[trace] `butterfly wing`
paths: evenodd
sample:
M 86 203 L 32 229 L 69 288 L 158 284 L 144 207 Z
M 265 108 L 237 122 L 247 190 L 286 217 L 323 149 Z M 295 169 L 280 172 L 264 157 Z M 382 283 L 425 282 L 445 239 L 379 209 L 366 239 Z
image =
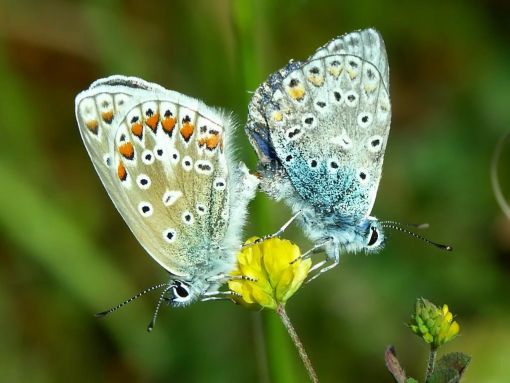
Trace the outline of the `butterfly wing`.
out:
M 383 40 L 377 31 L 369 29 L 351 33 L 335 39 L 320 48 L 304 63 L 295 62 L 271 76 L 270 80 L 259 88 L 250 107 L 250 117 L 247 127 L 251 142 L 257 149 L 261 162 L 277 160 L 301 198 L 318 210 L 323 212 L 336 211 L 344 217 L 359 219 L 370 213 L 374 202 L 381 175 L 383 158 L 390 126 L 391 110 L 388 87 L 388 65 Z
M 146 250 L 158 263 L 172 274 L 185 277 L 210 271 L 217 272 L 214 258 L 227 236 L 238 241 L 239 225 L 234 228 L 229 224 L 232 220 L 231 216 L 242 216 L 248 200 L 253 197 L 256 182 L 239 166 L 230 165 L 227 157 L 229 136 L 232 128 L 229 118 L 196 100 L 139 79 L 116 76 L 95 83 L 87 90 L 78 95 L 76 101 L 76 113 L 81 135 L 96 169 L 112 200 L 135 236 Z M 232 214 L 230 200 L 235 181 L 246 185 L 242 199 Z

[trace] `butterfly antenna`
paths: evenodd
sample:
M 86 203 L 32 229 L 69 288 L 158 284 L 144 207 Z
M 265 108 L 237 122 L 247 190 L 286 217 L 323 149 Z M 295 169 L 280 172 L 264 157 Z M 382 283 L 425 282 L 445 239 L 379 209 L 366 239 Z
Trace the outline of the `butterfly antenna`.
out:
M 416 224 L 410 223 L 404 223 L 393 221 L 385 221 L 381 222 L 382 225 L 386 225 L 389 224 L 399 226 L 405 226 L 414 228 L 419 229 L 427 229 L 431 226 L 427 223 Z
M 380 225 L 384 228 L 390 228 L 405 233 L 434 246 L 442 250 L 448 251 L 452 251 L 453 249 L 451 246 L 434 242 L 422 236 L 408 230 L 403 227 L 399 226 L 399 224 L 395 222 L 394 222 L 386 221 L 388 222 L 384 222 Z
M 166 285 L 168 286 L 161 294 L 155 309 L 152 319 L 147 328 L 147 331 L 150 332 L 152 331 L 162 303 L 164 299 L 165 294 L 172 288 L 176 286 L 172 285 L 169 285 L 171 286 Z
M 116 306 L 109 309 L 105 311 L 98 313 L 97 312 L 94 316 L 99 318 L 107 315 L 119 309 L 129 303 L 148 293 L 160 288 L 167 286 L 168 286 L 168 283 L 163 283 L 148 288 L 142 291 L 121 303 Z

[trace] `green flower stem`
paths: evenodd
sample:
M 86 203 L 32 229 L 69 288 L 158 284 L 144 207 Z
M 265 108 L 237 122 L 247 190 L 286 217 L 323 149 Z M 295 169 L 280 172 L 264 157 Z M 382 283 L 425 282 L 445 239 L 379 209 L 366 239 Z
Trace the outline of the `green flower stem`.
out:
M 434 371 L 437 354 L 437 347 L 431 346 L 428 361 L 427 369 L 426 373 L 425 382 L 429 382 L 428 381 Z
M 312 382 L 317 383 L 319 382 L 317 375 L 305 350 L 303 345 L 290 320 L 287 314 L 283 305 L 279 305 L 276 310 L 276 312 L 280 317 L 292 340 L 297 349 L 303 363 L 307 371 Z

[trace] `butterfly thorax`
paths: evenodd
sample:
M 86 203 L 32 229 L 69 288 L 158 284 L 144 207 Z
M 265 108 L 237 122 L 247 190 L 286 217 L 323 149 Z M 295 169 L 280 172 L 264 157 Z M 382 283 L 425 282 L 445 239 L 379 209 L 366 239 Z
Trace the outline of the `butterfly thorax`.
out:
M 347 252 L 351 253 L 364 252 L 369 253 L 378 251 L 383 247 L 385 238 L 381 227 L 378 220 L 374 217 L 370 216 L 361 217 L 353 216 L 346 216 L 335 211 L 331 212 L 320 211 L 305 208 L 298 219 L 306 234 L 312 241 L 316 242 L 331 239 L 325 248 L 328 257 L 332 259 L 338 259 L 340 253 Z

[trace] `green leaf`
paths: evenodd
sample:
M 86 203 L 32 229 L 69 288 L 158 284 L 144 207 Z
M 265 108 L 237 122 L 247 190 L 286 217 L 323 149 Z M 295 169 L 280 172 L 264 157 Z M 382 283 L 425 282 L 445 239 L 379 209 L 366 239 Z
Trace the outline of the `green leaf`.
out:
M 388 369 L 395 379 L 397 383 L 406 383 L 406 376 L 405 372 L 401 366 L 399 361 L 396 355 L 396 349 L 392 346 L 388 346 L 385 352 L 385 359 L 386 365 Z
M 450 368 L 456 370 L 460 379 L 471 360 L 470 356 L 466 354 L 458 352 L 448 353 L 441 357 L 437 363 L 437 369 L 448 369 Z
M 450 368 L 437 368 L 427 381 L 426 383 L 458 383 L 460 380 L 460 376 L 456 369 Z
M 408 378 L 405 383 L 418 383 L 418 381 L 413 378 Z

